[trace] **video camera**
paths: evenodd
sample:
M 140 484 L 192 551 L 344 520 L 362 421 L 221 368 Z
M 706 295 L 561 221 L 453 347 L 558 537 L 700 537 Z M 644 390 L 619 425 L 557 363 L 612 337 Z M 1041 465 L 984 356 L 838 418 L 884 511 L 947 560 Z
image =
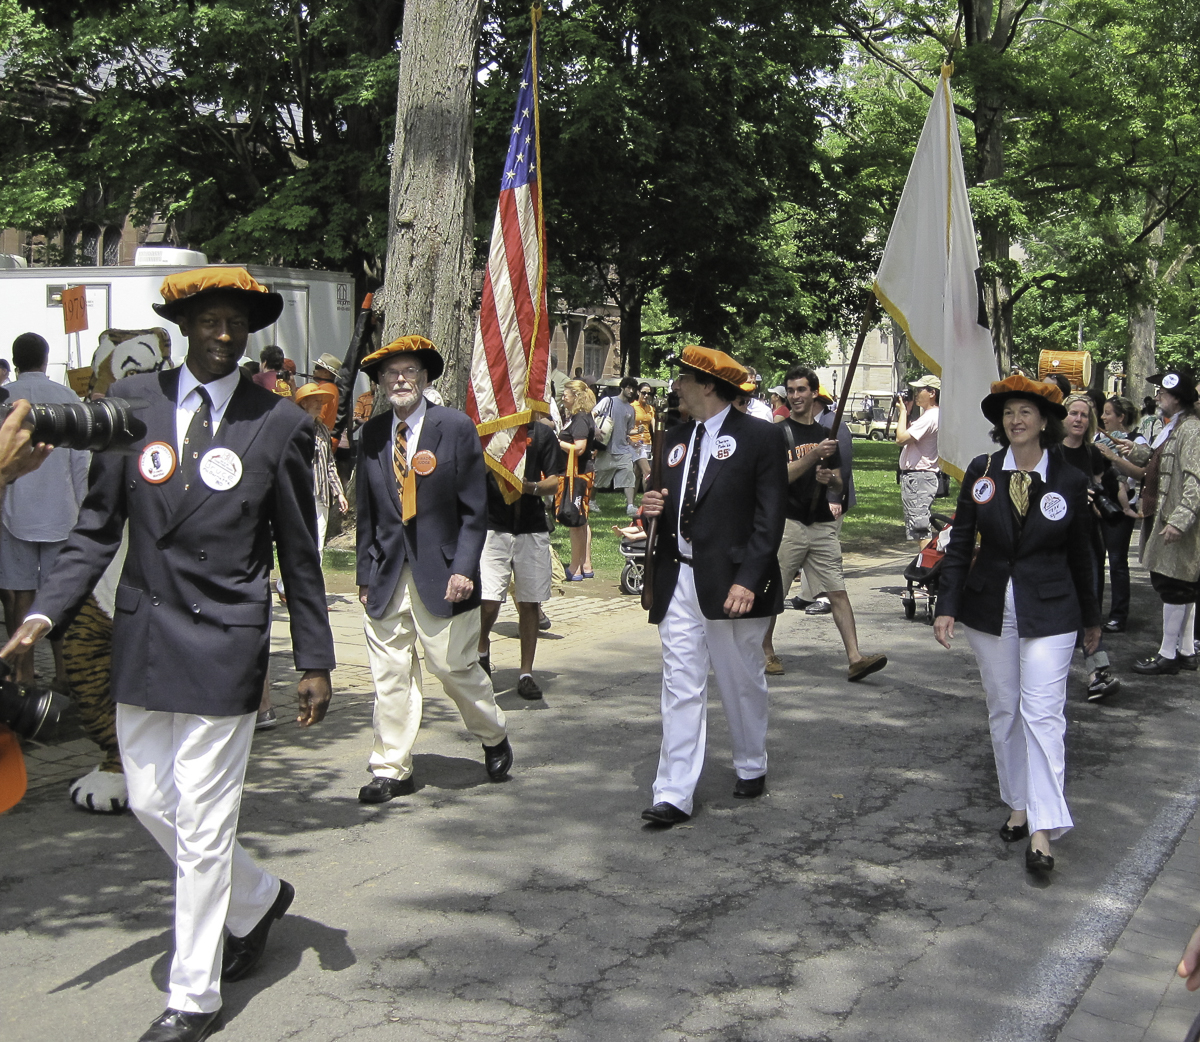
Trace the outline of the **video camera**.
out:
M 106 398 L 91 402 L 69 403 L 33 403 L 25 425 L 34 444 L 41 442 L 52 446 L 91 451 L 126 451 L 146 434 L 146 426 L 134 413 L 144 403 L 115 398 Z M 0 424 L 5 420 L 15 403 L 11 401 L 0 404 Z
M 54 692 L 40 690 L 31 686 L 19 685 L 9 679 L 11 672 L 11 664 L 0 658 L 0 724 L 5 724 L 22 738 L 34 739 L 47 724 L 55 725 L 68 705 L 67 697 Z

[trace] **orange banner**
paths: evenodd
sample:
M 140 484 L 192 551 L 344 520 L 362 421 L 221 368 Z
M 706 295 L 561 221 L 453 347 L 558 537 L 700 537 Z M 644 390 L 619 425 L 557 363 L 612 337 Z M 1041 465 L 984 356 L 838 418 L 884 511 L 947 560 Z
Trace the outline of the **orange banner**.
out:
M 88 329 L 86 287 L 81 285 L 64 290 L 61 295 L 64 317 L 64 329 L 67 334 L 81 332 Z

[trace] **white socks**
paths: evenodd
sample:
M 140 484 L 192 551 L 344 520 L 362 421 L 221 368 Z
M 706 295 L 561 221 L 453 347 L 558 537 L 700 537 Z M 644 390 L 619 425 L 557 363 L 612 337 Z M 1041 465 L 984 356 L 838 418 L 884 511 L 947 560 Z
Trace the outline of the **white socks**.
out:
M 1175 659 L 1189 608 L 1194 609 L 1194 605 L 1163 604 L 1163 638 L 1159 653 L 1162 658 L 1169 659 Z M 1191 635 L 1189 630 L 1188 637 L 1190 642 Z

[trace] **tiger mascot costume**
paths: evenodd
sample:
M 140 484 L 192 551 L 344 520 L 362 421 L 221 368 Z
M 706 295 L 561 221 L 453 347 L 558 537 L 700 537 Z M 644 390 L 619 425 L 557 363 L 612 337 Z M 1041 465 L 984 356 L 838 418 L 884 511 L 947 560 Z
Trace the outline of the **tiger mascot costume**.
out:
M 72 700 L 76 703 L 83 728 L 104 754 L 102 762 L 87 774 L 71 783 L 69 790 L 71 800 L 83 809 L 99 813 L 122 813 L 129 805 L 115 726 L 116 713 L 109 686 L 115 594 L 127 550 L 127 535 L 117 554 L 68 627 L 63 638 L 63 654 Z M 90 370 L 72 371 L 72 385 L 78 389 L 86 378 L 86 398 L 101 397 L 115 380 L 139 373 L 152 373 L 171 366 L 169 333 L 162 326 L 144 330 L 104 330 Z

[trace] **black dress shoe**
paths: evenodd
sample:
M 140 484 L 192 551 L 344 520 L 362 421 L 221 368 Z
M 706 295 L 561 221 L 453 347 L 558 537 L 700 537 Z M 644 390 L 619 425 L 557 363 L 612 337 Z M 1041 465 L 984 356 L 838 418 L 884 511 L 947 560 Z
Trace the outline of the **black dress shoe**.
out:
M 275 921 L 283 917 L 295 897 L 295 890 L 288 882 L 281 880 L 279 894 L 270 908 L 255 927 L 245 937 L 225 936 L 222 966 L 222 982 L 237 981 L 249 975 L 262 956 L 271 927 Z
M 375 776 L 372 781 L 360 789 L 358 797 L 360 802 L 368 804 L 376 804 L 385 802 L 402 795 L 411 795 L 415 790 L 415 783 L 412 777 L 403 780 L 384 777 Z
M 1102 628 L 1105 633 L 1117 633 L 1124 632 L 1126 628 L 1126 623 L 1116 619 L 1111 619 L 1104 623 Z
M 1012 826 L 1006 821 L 999 830 L 999 834 L 1005 843 L 1011 843 L 1028 837 L 1029 833 L 1027 822 Z
M 1181 670 L 1193 671 L 1197 671 L 1198 666 L 1197 661 L 1197 657 L 1194 653 L 1193 655 L 1177 655 L 1175 660 Z
M 1177 675 L 1180 670 L 1180 664 L 1176 658 L 1168 659 L 1156 653 L 1154 656 L 1134 662 L 1132 669 L 1136 672 L 1143 675 Z
M 641 819 L 656 825 L 668 827 L 687 822 L 691 816 L 668 802 L 659 802 L 642 812 Z
M 501 781 L 508 775 L 513 763 L 513 753 L 507 736 L 498 744 L 494 746 L 484 746 L 485 766 L 488 775 L 491 780 L 497 782 Z
M 186 1012 L 168 1008 L 163 1014 L 158 1017 L 141 1037 L 139 1042 L 200 1042 L 209 1035 L 216 1025 L 220 1010 L 209 1013 L 195 1012 Z
M 766 775 L 751 779 L 736 778 L 733 796 L 740 799 L 754 799 L 764 794 Z
M 1031 845 L 1026 852 L 1025 859 L 1027 872 L 1050 872 L 1054 867 L 1054 859 L 1052 855 L 1042 853 L 1033 849 Z

